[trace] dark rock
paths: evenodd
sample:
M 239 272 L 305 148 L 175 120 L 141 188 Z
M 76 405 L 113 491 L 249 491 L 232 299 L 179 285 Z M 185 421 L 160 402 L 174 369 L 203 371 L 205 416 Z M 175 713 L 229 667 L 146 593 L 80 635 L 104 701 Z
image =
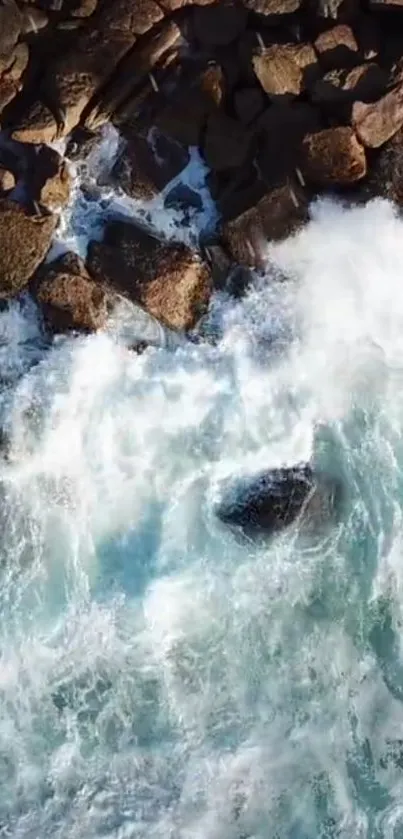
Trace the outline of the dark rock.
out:
M 296 169 L 300 169 L 302 162 L 302 141 L 306 135 L 320 130 L 323 126 L 320 113 L 317 108 L 307 103 L 297 102 L 286 105 L 274 105 L 267 109 L 259 120 L 259 126 L 261 132 L 257 157 L 258 166 L 262 177 L 268 186 L 277 186 L 283 183 L 286 177 L 295 175 Z
M 223 102 L 225 95 L 225 81 L 224 74 L 220 65 L 213 64 L 203 70 L 193 82 L 180 88 L 165 106 L 158 113 L 156 117 L 156 124 L 163 133 L 167 134 L 181 143 L 188 146 L 199 145 L 202 133 L 205 128 L 209 114 L 215 111 Z
M 319 56 L 320 62 L 326 70 L 336 69 L 353 66 L 358 63 L 360 59 L 358 45 L 352 30 L 348 25 L 337 25 L 331 29 L 323 32 L 319 35 L 314 44 L 316 51 Z
M 193 33 L 197 41 L 204 46 L 223 46 L 231 43 L 239 36 L 246 26 L 247 14 L 245 8 L 227 0 L 209 6 L 201 7 L 196 7 L 193 11 Z
M 18 41 L 21 32 L 22 20 L 22 16 L 16 3 L 9 4 L 0 6 L 0 73 L 7 68 L 7 62 L 10 55 L 13 51 Z
M 116 297 L 104 284 L 94 281 L 89 275 L 83 263 L 73 254 L 71 261 L 68 256 L 42 269 L 35 285 L 35 298 L 42 311 L 47 326 L 53 333 L 62 333 L 67 331 L 92 332 L 104 327 L 107 321 L 108 315 L 113 307 Z
M 349 127 L 335 127 L 307 136 L 303 143 L 304 160 L 303 171 L 306 179 L 317 186 L 338 185 L 342 186 L 353 183 L 363 178 L 366 174 L 367 169 L 365 149 L 359 142 L 353 130 Z
M 254 71 L 264 91 L 271 97 L 287 96 L 292 97 L 298 96 L 309 82 L 316 77 L 318 70 L 317 58 L 311 44 L 276 44 L 270 47 L 256 51 L 252 61 Z
M 219 111 L 210 114 L 208 118 L 204 141 L 203 153 L 207 164 L 213 169 L 218 171 L 237 168 L 242 166 L 248 158 L 250 152 L 252 139 L 251 133 L 242 125 L 232 118 Z
M 167 208 L 177 208 L 184 211 L 190 209 L 201 210 L 203 205 L 201 197 L 199 194 L 186 185 L 181 183 L 176 186 L 167 194 L 163 205 Z
M 302 0 L 243 0 L 245 7 L 249 10 L 258 14 L 270 17 L 289 15 L 295 12 L 300 8 Z
M 198 0 L 195 3 L 194 0 L 161 0 L 160 5 L 166 12 L 170 13 L 187 6 L 203 6 L 208 5 L 215 0 Z
M 49 215 L 41 215 L 31 216 L 20 206 L 14 202 L 3 198 L 0 202 L 0 296 L 7 297 L 18 294 L 26 285 L 44 259 L 49 249 L 56 222 L 56 217 Z
M 22 76 L 27 66 L 29 58 L 29 51 L 28 46 L 24 43 L 20 43 L 15 46 L 9 57 L 7 64 L 7 69 L 4 69 L 0 76 L 0 114 L 4 109 L 15 97 L 22 88 Z
M 7 192 L 14 188 L 16 182 L 14 175 L 10 170 L 0 167 L 0 192 Z
M 254 477 L 241 481 L 227 492 L 216 511 L 218 518 L 224 523 L 240 529 L 248 536 L 270 536 L 288 527 L 297 521 L 313 530 L 319 530 L 337 520 L 340 513 L 342 493 L 339 483 L 329 477 L 315 474 L 309 465 L 270 470 Z
M 66 158 L 74 162 L 82 161 L 86 160 L 91 153 L 97 148 L 101 140 L 101 135 L 99 131 L 89 131 L 91 130 L 78 126 L 72 133 L 68 139 L 66 147 Z
M 312 92 L 312 100 L 323 108 L 332 113 L 336 112 L 342 114 L 346 111 L 346 106 L 351 105 L 354 101 L 373 102 L 385 93 L 389 75 L 375 63 L 361 64 L 350 70 L 338 70 L 330 71 L 323 78 L 315 83 Z
M 359 138 L 364 145 L 370 148 L 377 148 L 381 146 L 395 134 L 403 124 L 403 83 L 374 103 L 355 102 L 352 111 L 352 124 Z
M 145 136 L 132 134 L 127 137 L 127 145 L 117 161 L 112 171 L 112 178 L 121 186 L 123 190 L 133 198 L 141 200 L 150 200 L 162 190 L 175 177 L 184 169 L 189 160 L 189 154 L 187 150 L 174 141 L 154 131 L 151 143 Z
M 380 40 L 381 32 L 376 19 L 372 16 L 361 13 L 355 25 L 355 33 L 360 52 L 365 60 L 373 60 L 379 55 L 380 47 Z
M 392 138 L 382 146 L 372 164 L 368 174 L 368 178 L 363 187 L 363 196 L 365 200 L 377 196 L 387 198 L 400 206 L 403 206 L 403 128 L 400 128 Z
M 21 32 L 26 35 L 32 33 L 36 34 L 39 31 L 48 25 L 48 15 L 41 9 L 31 5 L 23 8 L 21 15 Z
M 268 242 L 285 238 L 299 228 L 307 219 L 307 204 L 306 197 L 299 188 L 288 185 L 271 190 L 264 195 L 257 204 L 223 225 L 222 238 L 232 258 L 236 262 L 253 267 L 262 267 L 265 263 L 265 253 Z
M 243 87 L 237 90 L 234 95 L 234 110 L 237 117 L 243 124 L 247 125 L 253 122 L 263 111 L 265 107 L 265 96 L 259 88 L 250 86 L 251 87 Z
M 34 199 L 48 209 L 53 211 L 59 209 L 67 204 L 70 196 L 71 184 L 71 179 L 66 162 L 57 151 L 47 146 L 41 146 L 37 153 L 35 160 L 35 167 L 28 174 L 31 194 Z
M 174 245 L 163 242 L 132 224 L 124 222 L 112 222 L 106 230 L 103 243 L 91 242 L 88 251 L 88 266 L 93 275 L 107 281 L 110 286 L 141 306 L 167 326 L 173 329 L 186 330 L 194 326 L 207 306 L 211 292 L 211 279 L 209 270 L 189 248 L 178 244 Z
M 49 109 L 41 102 L 37 100 L 24 114 L 18 122 L 17 126 L 13 127 L 11 134 L 12 138 L 18 142 L 34 144 L 51 143 L 56 139 L 58 130 L 57 124 L 55 118 Z
M 376 11 L 390 11 L 388 12 L 403 10 L 403 0 L 369 0 L 369 6 L 371 10 Z

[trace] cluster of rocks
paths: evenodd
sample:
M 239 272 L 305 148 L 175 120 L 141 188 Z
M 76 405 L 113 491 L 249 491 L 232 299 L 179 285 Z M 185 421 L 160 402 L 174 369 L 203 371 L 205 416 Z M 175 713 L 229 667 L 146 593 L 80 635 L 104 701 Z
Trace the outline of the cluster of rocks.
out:
M 3 0 L 0 10 L 0 125 L 4 141 L 0 145 L 0 296 L 10 297 L 28 286 L 36 296 L 52 329 L 96 329 L 103 325 L 117 294 L 130 297 L 169 327 L 186 330 L 194 326 L 207 305 L 218 271 L 234 263 L 252 269 L 264 264 L 266 241 L 284 238 L 306 220 L 309 201 L 318 191 L 331 190 L 363 199 L 379 193 L 401 203 L 403 191 L 403 0 L 201 0 L 196 4 L 182 0 Z M 84 156 L 96 141 L 100 127 L 110 121 L 117 126 L 125 142 L 109 178 L 132 198 L 147 200 L 161 192 L 189 161 L 189 146 L 197 146 L 209 169 L 208 183 L 222 219 L 215 242 L 208 242 L 204 259 L 188 248 L 160 241 L 146 231 L 120 221 L 108 225 L 102 243 L 91 242 L 85 265 L 70 255 L 48 266 L 42 265 L 57 225 L 57 211 L 69 200 L 70 178 L 66 161 L 49 145 L 65 138 L 68 156 Z M 188 192 L 179 200 L 197 204 L 198 196 Z M 23 199 L 17 188 L 23 182 Z

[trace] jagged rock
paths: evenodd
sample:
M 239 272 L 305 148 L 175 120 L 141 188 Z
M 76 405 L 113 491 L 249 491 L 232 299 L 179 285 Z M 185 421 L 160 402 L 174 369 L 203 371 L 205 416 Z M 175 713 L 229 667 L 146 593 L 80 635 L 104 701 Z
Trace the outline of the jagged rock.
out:
M 375 196 L 381 196 L 394 202 L 400 206 L 403 206 L 403 128 L 402 126 L 391 139 L 382 146 L 372 164 L 368 174 L 368 178 L 363 187 L 363 196 L 366 200 Z
M 194 0 L 160 0 L 160 5 L 168 14 L 175 11 L 187 6 L 203 6 L 208 5 L 215 1 L 213 0 Z
M 214 170 L 219 171 L 241 167 L 245 162 L 249 154 L 252 140 L 250 132 L 242 125 L 232 118 L 219 111 L 209 114 L 204 140 L 203 153 L 207 164 Z
M 47 107 L 42 103 L 38 101 L 31 106 L 20 120 L 18 126 L 13 128 L 11 132 L 11 137 L 15 140 L 24 143 L 36 144 L 49 143 L 53 142 L 56 138 L 58 129 L 56 121 L 53 115 Z
M 119 62 L 133 46 L 138 36 L 144 34 L 163 18 L 163 12 L 154 0 L 115 0 L 115 3 L 104 3 L 92 26 L 84 27 L 77 35 L 74 47 L 62 52 L 47 69 L 42 94 L 53 108 L 58 124 L 58 136 L 67 136 L 78 123 L 86 108 L 99 89 L 107 82 Z M 34 136 L 34 129 L 39 116 L 38 130 L 43 131 L 43 111 L 35 102 L 25 115 L 23 124 L 30 124 L 30 133 L 25 133 L 25 142 L 29 141 L 28 137 Z M 21 136 L 21 125 L 16 125 L 14 134 Z
M 353 66 L 359 62 L 359 54 L 358 45 L 352 30 L 349 26 L 340 24 L 332 28 L 321 33 L 315 41 L 314 46 L 323 67 L 328 70 L 336 69 Z
M 156 114 L 156 124 L 163 132 L 184 145 L 188 146 L 199 145 L 202 133 L 207 123 L 208 115 L 216 110 L 224 100 L 225 94 L 225 80 L 223 71 L 220 65 L 215 64 L 208 67 L 200 73 L 194 83 L 179 89 L 166 105 Z
M 263 111 L 265 107 L 265 98 L 263 92 L 256 87 L 242 87 L 235 92 L 234 97 L 234 108 L 236 116 L 243 124 L 247 125 L 254 121 Z
M 91 278 L 81 260 L 73 254 L 67 254 L 42 269 L 34 285 L 34 296 L 42 311 L 47 326 L 53 333 L 62 333 L 67 331 L 92 332 L 103 328 L 113 307 L 116 297 L 104 284 Z
M 346 105 L 350 105 L 355 101 L 371 102 L 376 100 L 385 92 L 388 81 L 388 74 L 375 63 L 361 64 L 350 70 L 339 70 L 329 71 L 323 78 L 315 83 L 312 92 L 312 100 L 322 107 L 333 113 L 335 108 L 343 114 Z
M 260 133 L 259 146 L 257 154 L 257 163 L 262 176 L 267 184 L 273 187 L 284 183 L 285 178 L 294 176 L 297 169 L 300 169 L 302 162 L 302 141 L 306 135 L 320 130 L 323 126 L 319 110 L 310 104 L 301 102 L 294 102 L 286 105 L 280 104 L 269 107 L 259 120 Z
M 10 170 L 0 167 L 0 192 L 7 192 L 14 188 L 16 182 L 14 175 Z
M 265 253 L 268 242 L 284 239 L 299 228 L 307 219 L 307 199 L 300 189 L 288 184 L 269 191 L 259 200 L 257 204 L 223 225 L 222 238 L 232 258 L 236 262 L 253 267 L 262 267 L 265 262 Z
M 243 3 L 247 9 L 253 12 L 270 17 L 275 16 L 289 15 L 295 12 L 300 8 L 302 0 L 243 0 Z
M 352 124 L 359 138 L 364 145 L 370 148 L 377 148 L 381 146 L 395 134 L 403 124 L 403 85 L 401 84 L 374 103 L 355 102 L 352 111 Z
M 154 27 L 150 33 L 139 39 L 138 43 L 120 63 L 118 74 L 107 86 L 86 116 L 85 121 L 85 126 L 92 130 L 109 120 L 126 100 L 132 96 L 149 79 L 149 75 L 154 69 L 174 47 L 180 41 L 181 35 L 179 27 L 174 21 L 164 20 L 158 25 Z
M 29 49 L 25 43 L 21 43 L 16 45 L 9 57 L 7 70 L 5 68 L 0 76 L 0 114 L 4 109 L 15 97 L 22 87 L 21 77 L 27 66 L 29 58 Z
M 178 244 L 173 245 L 163 242 L 132 224 L 124 222 L 113 222 L 107 227 L 103 243 L 91 242 L 88 251 L 88 266 L 93 275 L 107 281 L 109 285 L 125 295 L 167 326 L 173 329 L 184 330 L 192 328 L 196 323 L 207 306 L 211 292 L 211 279 L 209 270 L 189 248 Z
M 308 80 L 315 77 L 317 70 L 317 58 L 311 45 L 307 44 L 277 44 L 256 52 L 252 62 L 254 71 L 262 87 L 267 94 L 272 97 L 285 96 L 298 96 L 302 91 Z
M 271 536 L 298 521 L 305 528 L 312 532 L 322 531 L 323 527 L 335 522 L 340 516 L 343 494 L 340 482 L 328 476 L 316 474 L 309 465 L 273 469 L 251 478 L 241 480 L 227 492 L 216 510 L 217 517 L 224 523 L 239 528 L 248 536 Z
M 198 42 L 205 46 L 223 46 L 231 43 L 239 36 L 246 26 L 247 16 L 246 10 L 242 7 L 226 0 L 222 0 L 222 2 L 213 5 L 202 7 L 194 7 L 192 19 L 192 28 L 194 36 Z
M 318 186 L 337 185 L 343 186 L 353 183 L 363 178 L 366 174 L 367 169 L 365 149 L 359 142 L 353 130 L 349 127 L 335 127 L 307 136 L 303 142 L 304 160 L 304 165 L 303 169 L 305 177 L 311 182 Z
M 187 150 L 174 141 L 154 131 L 152 142 L 143 136 L 136 134 L 132 134 L 127 137 L 127 145 L 118 159 L 112 171 L 112 178 L 121 186 L 123 190 L 133 198 L 141 200 L 150 200 L 162 190 L 175 177 L 184 169 L 190 158 Z
M 53 211 L 62 207 L 67 204 L 70 196 L 71 184 L 71 179 L 66 161 L 61 157 L 57 151 L 44 145 L 39 151 L 36 157 L 36 164 L 31 176 L 31 188 L 32 194 L 38 202 L 48 209 Z
M 49 249 L 56 224 L 56 217 L 49 215 L 41 215 L 31 216 L 17 203 L 4 198 L 0 202 L 0 297 L 7 297 L 17 294 L 25 287 L 45 257 Z

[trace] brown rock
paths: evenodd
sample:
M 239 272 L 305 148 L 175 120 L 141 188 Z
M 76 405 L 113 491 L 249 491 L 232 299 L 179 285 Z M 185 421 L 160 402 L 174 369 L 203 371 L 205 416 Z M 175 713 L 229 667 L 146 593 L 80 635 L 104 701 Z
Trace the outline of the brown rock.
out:
M 50 215 L 44 216 L 29 216 L 23 208 L 14 202 L 3 198 L 0 202 L 0 296 L 7 297 L 17 294 L 25 287 L 45 257 L 49 249 L 56 222 L 56 217 Z
M 329 70 L 352 66 L 359 62 L 359 56 L 358 45 L 352 30 L 349 26 L 340 24 L 320 34 L 316 40 L 314 45 L 319 57 L 321 63 L 324 68 Z
M 347 105 L 351 105 L 355 101 L 372 102 L 378 99 L 386 90 L 389 75 L 375 63 L 361 64 L 350 70 L 336 70 L 330 71 L 321 79 L 316 82 L 312 90 L 312 101 L 332 112 L 335 108 L 339 110 Z
M 223 240 L 232 258 L 236 262 L 253 267 L 262 267 L 265 262 L 265 250 L 268 242 L 284 239 L 301 226 L 307 220 L 307 207 L 306 198 L 298 188 L 290 185 L 285 186 L 269 191 L 259 202 L 236 218 L 224 224 L 222 232 Z
M 295 45 L 287 44 L 279 44 L 260 50 L 254 55 L 252 63 L 254 71 L 260 83 L 267 94 L 274 97 L 283 96 L 298 96 L 303 90 L 307 76 L 317 71 L 317 60 L 313 48 L 308 44 Z
M 308 103 L 296 102 L 289 104 L 276 104 L 268 108 L 259 120 L 259 124 L 261 132 L 257 156 L 258 167 L 267 186 L 281 186 L 287 177 L 294 177 L 296 170 L 302 166 L 302 141 L 306 135 L 324 128 L 319 110 Z
M 85 18 L 89 17 L 94 14 L 97 8 L 98 4 L 98 0 L 78 0 L 78 2 L 75 2 L 72 7 L 70 13 L 72 17 L 81 18 Z
M 42 103 L 37 101 L 26 111 L 23 117 L 19 122 L 18 126 L 13 129 L 11 135 L 14 140 L 25 143 L 38 144 L 53 142 L 57 137 L 58 130 L 55 118 L 48 108 Z
M 196 39 L 204 46 L 223 46 L 231 43 L 239 36 L 246 26 L 247 17 L 247 13 L 244 7 L 235 4 L 226 0 L 222 0 L 222 2 L 212 5 L 203 7 L 197 7 L 193 10 L 192 25 L 193 33 Z
M 192 328 L 196 323 L 207 306 L 211 292 L 211 282 L 209 270 L 190 249 L 184 246 L 167 244 L 158 240 L 146 232 L 128 223 L 122 222 L 112 222 L 107 229 L 103 243 L 91 242 L 88 253 L 88 264 L 91 271 L 95 276 L 104 277 L 112 287 L 143 307 L 151 314 L 170 328 L 182 330 Z
M 363 144 L 370 148 L 377 148 L 381 146 L 395 134 L 403 124 L 403 84 L 392 90 L 380 99 L 373 103 L 355 102 L 352 111 L 352 123 L 357 135 Z
M 58 136 L 66 136 L 78 124 L 83 113 L 95 94 L 107 81 L 120 61 L 133 46 L 138 36 L 144 34 L 163 18 L 163 12 L 154 0 L 115 0 L 114 4 L 105 2 L 93 26 L 83 28 L 76 37 L 74 48 L 61 53 L 49 67 L 44 82 L 43 95 L 52 106 L 58 121 Z M 34 118 L 38 111 L 38 103 L 35 103 L 25 118 L 31 126 L 31 136 L 34 135 Z M 42 130 L 42 116 L 39 108 L 39 130 Z M 17 125 L 16 132 L 20 134 L 21 126 Z
M 7 62 L 8 57 L 13 51 L 16 45 L 21 32 L 22 17 L 17 4 L 7 4 L 0 7 L 0 73 L 4 68 L 4 62 Z
M 53 211 L 59 209 L 69 202 L 71 186 L 71 179 L 66 162 L 56 151 L 44 145 L 37 154 L 36 161 L 35 170 L 32 174 L 31 190 L 32 194 L 38 202 L 48 209 Z
M 292 14 L 300 8 L 301 4 L 301 0 L 243 0 L 245 7 L 249 10 L 261 15 L 270 16 L 279 16 Z
M 353 183 L 363 178 L 367 174 L 366 157 L 364 148 L 359 142 L 353 130 L 349 127 L 335 127 L 307 136 L 303 142 L 304 160 L 304 174 L 308 180 L 318 186 L 337 185 L 343 186 Z
M 251 135 L 249 131 L 234 119 L 225 115 L 223 112 L 218 111 L 211 114 L 208 118 L 203 150 L 204 157 L 209 167 L 217 171 L 241 167 L 246 161 L 251 149 Z
M 215 0 L 197 0 L 197 2 L 193 2 L 193 0 L 161 0 L 160 4 L 166 13 L 170 13 L 187 6 L 197 5 L 198 6 L 203 6 L 208 5 Z
M 380 196 L 386 198 L 403 207 L 403 128 L 402 126 L 390 140 L 383 145 L 376 157 L 372 162 L 363 190 L 363 196 L 366 200 L 375 196 Z
M 69 263 L 68 255 L 42 269 L 35 285 L 34 295 L 43 313 L 45 321 L 49 329 L 55 333 L 62 333 L 67 331 L 94 332 L 104 327 L 116 297 L 104 284 L 91 278 L 85 268 L 84 264 L 77 260 Z
M 184 169 L 189 160 L 189 152 L 174 141 L 154 132 L 151 143 L 148 139 L 138 134 L 132 134 L 127 137 L 127 145 L 113 168 L 112 177 L 132 199 L 149 200 L 156 196 L 168 183 Z
M 27 66 L 29 58 L 29 51 L 26 43 L 21 43 L 16 46 L 9 57 L 7 70 L 5 70 L 0 77 L 0 113 L 14 98 L 21 89 L 22 85 L 21 81 L 21 77 Z
M 14 188 L 16 182 L 13 174 L 10 170 L 0 167 L 0 192 L 7 192 Z

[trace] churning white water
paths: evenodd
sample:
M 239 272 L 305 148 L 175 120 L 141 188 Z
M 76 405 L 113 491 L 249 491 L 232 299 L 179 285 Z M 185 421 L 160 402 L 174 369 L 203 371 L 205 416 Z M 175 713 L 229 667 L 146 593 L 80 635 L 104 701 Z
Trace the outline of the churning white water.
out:
M 141 356 L 128 352 L 118 330 L 83 338 L 61 338 L 46 347 L 32 303 L 24 299 L 0 314 L 0 421 L 8 447 L 1 462 L 0 703 L 0 836 L 22 839 L 279 839 L 400 839 L 403 835 L 403 547 L 402 543 L 403 463 L 403 224 L 387 202 L 351 210 L 325 200 L 313 208 L 311 224 L 292 240 L 271 249 L 269 269 L 240 301 L 220 295 L 214 299 L 202 342 L 150 348 Z M 265 544 L 242 541 L 215 519 L 214 508 L 230 478 L 310 458 L 341 476 L 348 495 L 344 518 L 323 541 L 306 544 L 294 529 Z

